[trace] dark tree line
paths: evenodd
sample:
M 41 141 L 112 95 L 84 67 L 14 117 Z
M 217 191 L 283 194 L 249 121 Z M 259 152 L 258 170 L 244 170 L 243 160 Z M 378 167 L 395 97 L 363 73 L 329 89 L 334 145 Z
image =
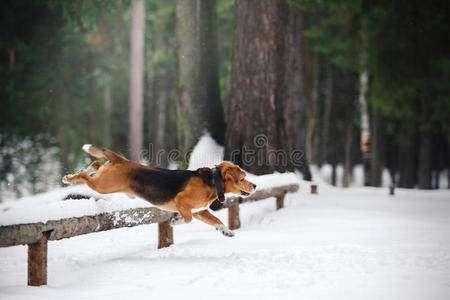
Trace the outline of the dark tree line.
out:
M 179 149 L 188 154 L 202 133 L 207 132 L 225 148 L 226 159 L 233 160 L 249 171 L 258 174 L 297 169 L 310 179 L 310 165 L 332 165 L 332 183 L 337 184 L 337 166 L 344 165 L 343 186 L 350 185 L 353 165 L 364 163 L 366 184 L 380 187 L 383 168 L 389 169 L 393 184 L 403 187 L 438 188 L 440 172 L 449 168 L 450 135 L 449 116 L 450 49 L 444 41 L 449 34 L 448 7 L 447 2 L 341 0 L 337 1 L 297 0 L 255 1 L 234 0 L 162 1 L 153 0 L 127 1 L 51 1 L 2 1 L 0 56 L 0 96 L 4 105 L 0 112 L 1 178 L 2 188 L 15 190 L 18 196 L 25 182 L 30 182 L 29 191 L 36 192 L 47 189 L 39 177 L 40 169 L 52 155 L 61 175 L 83 165 L 85 157 L 78 148 L 87 142 L 114 148 L 118 152 L 165 167 L 170 163 L 167 156 L 156 157 L 159 150 Z M 141 92 L 130 81 L 136 69 L 132 66 L 132 34 L 136 3 L 141 3 L 138 11 L 144 18 L 144 39 L 140 46 Z M 130 100 L 136 92 L 143 97 L 133 114 Z M 243 149 L 261 157 L 247 161 Z M 130 151 L 135 136 L 139 142 L 134 155 Z

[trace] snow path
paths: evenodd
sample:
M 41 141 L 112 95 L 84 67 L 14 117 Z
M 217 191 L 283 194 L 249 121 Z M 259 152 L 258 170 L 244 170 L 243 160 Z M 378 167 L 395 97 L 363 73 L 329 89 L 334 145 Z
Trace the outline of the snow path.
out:
M 234 238 L 225 238 L 206 225 L 197 221 L 174 228 L 175 246 L 157 251 L 156 225 L 146 225 L 86 235 L 49 243 L 48 286 L 26 287 L 26 270 L 27 248 L 23 246 L 0 248 L 0 299 L 139 299 L 157 297 L 168 299 L 209 299 L 213 298 L 226 299 L 332 299 L 450 299 L 450 194 L 447 190 L 425 191 L 396 189 L 395 197 L 387 196 L 387 189 L 366 188 L 336 189 L 319 182 L 319 195 L 308 195 L 309 185 L 302 181 L 300 192 L 287 196 L 284 209 L 275 212 L 274 198 L 255 203 L 241 205 L 241 227 Z M 226 223 L 227 217 L 225 210 L 215 213 Z

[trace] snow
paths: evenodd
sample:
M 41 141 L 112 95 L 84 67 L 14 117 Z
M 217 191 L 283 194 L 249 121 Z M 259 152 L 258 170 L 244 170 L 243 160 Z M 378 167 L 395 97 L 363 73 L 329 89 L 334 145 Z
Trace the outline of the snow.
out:
M 257 176 L 249 173 L 246 179 L 256 184 L 258 189 L 267 189 L 279 186 L 286 185 L 295 184 L 299 184 L 299 177 L 294 173 L 287 172 L 285 173 L 281 173 L 275 172 L 274 174 L 270 174 Z
M 241 227 L 233 238 L 223 237 L 211 227 L 195 220 L 190 224 L 176 226 L 174 230 L 175 244 L 169 248 L 156 250 L 157 238 L 156 225 L 145 225 L 86 235 L 49 243 L 48 286 L 26 287 L 26 271 L 27 247 L 19 246 L 0 249 L 0 299 L 36 299 L 40 298 L 61 299 L 135 299 L 161 297 L 167 299 L 186 298 L 287 299 L 448 299 L 450 292 L 450 193 L 444 190 L 428 191 L 396 189 L 396 196 L 389 196 L 386 188 L 335 188 L 319 181 L 319 195 L 308 194 L 308 183 L 302 181 L 300 192 L 287 195 L 284 208 L 276 212 L 274 198 L 254 203 L 240 205 Z M 226 210 L 213 213 L 223 221 L 227 219 Z
M 90 216 L 106 212 L 111 212 L 135 208 L 148 207 L 152 205 L 147 202 L 136 198 L 130 198 L 128 195 L 120 193 L 112 194 L 100 194 L 92 190 L 87 185 L 74 185 L 49 192 L 23 198 L 16 201 L 0 205 L 0 225 L 5 225 L 25 223 L 46 222 L 49 220 L 57 220 L 62 218 Z M 83 195 L 85 199 L 74 199 L 63 200 L 69 194 Z
M 315 181 L 318 185 L 319 195 L 309 195 L 309 183 L 301 180 L 296 174 L 290 173 L 255 176 L 249 173 L 247 177 L 262 189 L 282 184 L 300 183 L 300 192 L 286 195 L 285 208 L 276 211 L 274 198 L 240 206 L 241 227 L 233 238 L 224 237 L 212 227 L 196 220 L 174 228 L 175 244 L 168 248 L 157 250 L 157 224 L 145 225 L 102 232 L 49 242 L 48 259 L 48 286 L 27 287 L 27 246 L 0 248 L 0 299 L 141 299 L 145 298 L 186 299 L 381 299 L 448 299 L 450 293 L 450 192 L 446 190 L 421 191 L 396 188 L 396 196 L 389 196 L 387 188 L 354 187 L 345 189 L 328 185 L 324 174 L 320 175 L 313 169 Z M 130 198 L 122 194 L 102 195 L 94 192 L 84 185 L 78 185 L 0 205 L 0 223 L 30 222 L 83 214 L 91 214 L 150 205 L 144 201 Z M 205 135 L 193 150 L 191 169 L 217 164 L 223 155 L 223 148 Z M 70 193 L 87 195 L 88 200 L 60 200 Z M 213 213 L 223 221 L 227 220 L 226 210 Z
M 195 170 L 204 167 L 214 168 L 214 166 L 223 162 L 224 152 L 224 147 L 217 144 L 215 140 L 211 137 L 209 133 L 205 133 L 199 140 L 196 145 L 193 149 L 190 156 L 188 170 Z

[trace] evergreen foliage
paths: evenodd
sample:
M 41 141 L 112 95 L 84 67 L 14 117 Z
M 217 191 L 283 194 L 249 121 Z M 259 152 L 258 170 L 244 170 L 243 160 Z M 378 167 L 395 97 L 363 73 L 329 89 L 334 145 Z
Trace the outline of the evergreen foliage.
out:
M 302 56 L 305 60 L 305 92 L 311 94 L 315 87 L 318 96 L 315 110 L 314 153 L 314 163 L 320 165 L 327 162 L 335 165 L 344 161 L 344 147 L 350 136 L 352 165 L 362 161 L 359 146 L 360 119 L 357 112 L 358 74 L 366 69 L 369 73 L 368 99 L 378 163 L 389 168 L 395 182 L 406 187 L 437 187 L 437 181 L 429 184 L 443 170 L 449 168 L 450 121 L 450 44 L 446 41 L 450 35 L 449 8 L 448 1 L 362 0 L 278 0 L 302 11 L 302 26 L 297 30 L 302 39 Z M 86 142 L 107 146 L 127 155 L 131 4 L 126 0 L 3 0 L 0 5 L 0 97 L 3 105 L 0 111 L 0 187 L 18 195 L 38 192 L 59 184 L 58 175 L 69 173 L 85 164 L 87 157 L 78 149 Z M 157 146 L 166 150 L 177 148 L 176 129 L 176 0 L 146 0 L 146 28 L 144 114 L 144 145 L 156 140 L 160 101 L 167 101 L 164 145 Z M 216 0 L 217 21 L 216 32 L 220 97 L 223 107 L 229 109 L 231 63 L 232 59 L 235 0 Z M 332 74 L 333 99 L 327 120 L 327 73 Z M 329 139 L 323 144 L 323 124 L 329 124 Z M 111 91 L 111 110 L 106 109 L 105 90 Z M 317 74 L 313 73 L 312 58 L 317 55 Z M 319 86 L 312 87 L 315 75 Z M 225 119 L 229 119 L 228 110 L 224 109 Z M 110 131 L 111 141 L 104 133 Z M 45 164 L 55 161 L 52 167 Z

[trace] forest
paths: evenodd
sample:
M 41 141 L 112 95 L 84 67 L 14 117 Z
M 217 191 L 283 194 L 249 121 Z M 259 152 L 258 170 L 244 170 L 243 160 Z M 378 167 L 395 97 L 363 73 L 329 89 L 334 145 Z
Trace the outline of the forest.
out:
M 105 0 L 5 0 L 1 2 L 0 79 L 0 202 L 46 191 L 61 185 L 61 177 L 86 165 L 90 160 L 80 147 L 88 143 L 111 149 L 135 161 L 164 168 L 187 168 L 190 153 L 200 137 L 208 133 L 225 151 L 224 158 L 256 175 L 297 170 L 307 180 L 314 180 L 311 168 L 331 167 L 331 184 L 347 187 L 355 180 L 354 166 L 363 165 L 362 182 L 367 186 L 382 186 L 382 172 L 388 172 L 390 185 L 405 188 L 433 189 L 450 187 L 450 50 L 449 1 L 384 0 Z M 344 176 L 337 176 L 339 166 Z

